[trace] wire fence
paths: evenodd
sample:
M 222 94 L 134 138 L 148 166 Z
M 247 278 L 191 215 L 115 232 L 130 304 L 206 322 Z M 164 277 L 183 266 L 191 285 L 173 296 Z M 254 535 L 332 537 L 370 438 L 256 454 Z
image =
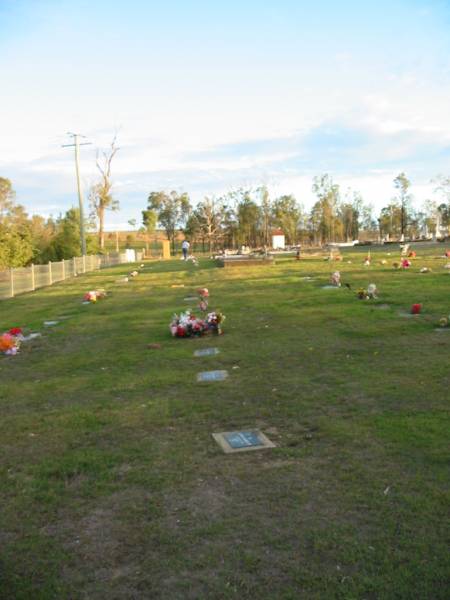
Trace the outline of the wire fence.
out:
M 43 265 L 32 265 L 28 267 L 12 268 L 0 272 L 0 299 L 12 298 L 22 293 L 31 292 L 43 287 L 49 286 L 75 276 L 116 265 L 143 260 L 143 252 L 128 251 L 124 253 L 116 252 L 100 255 L 88 255 L 55 262 L 50 262 Z

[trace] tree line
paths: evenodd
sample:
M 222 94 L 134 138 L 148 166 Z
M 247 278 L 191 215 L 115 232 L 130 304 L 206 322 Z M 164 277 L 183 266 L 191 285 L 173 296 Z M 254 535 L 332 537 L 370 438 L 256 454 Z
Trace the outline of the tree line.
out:
M 149 193 L 147 209 L 142 212 L 144 229 L 150 237 L 159 223 L 174 248 L 177 237 L 181 231 L 192 243 L 200 243 L 210 251 L 220 248 L 235 248 L 242 245 L 253 247 L 271 246 L 271 231 L 279 228 L 284 232 L 288 246 L 306 242 L 313 245 L 356 240 L 362 231 L 369 232 L 374 239 L 393 240 L 407 238 L 416 239 L 422 236 L 439 234 L 450 227 L 450 177 L 438 176 L 434 181 L 438 200 L 428 200 L 418 209 L 413 208 L 411 195 L 409 191 L 411 184 L 405 173 L 400 173 L 393 181 L 394 195 L 376 217 L 373 205 L 364 202 L 360 192 L 349 189 L 343 191 L 328 173 L 314 177 L 312 187 L 316 200 L 310 210 L 306 211 L 293 195 L 284 195 L 271 199 L 266 186 L 249 189 L 238 189 L 219 197 L 207 196 L 193 208 L 187 193 L 158 191 Z
M 181 231 L 192 243 L 203 244 L 205 250 L 212 251 L 221 248 L 234 248 L 244 245 L 254 247 L 270 246 L 272 230 L 279 228 L 283 230 L 288 245 L 309 244 L 357 240 L 362 231 L 369 232 L 372 238 L 389 239 L 416 238 L 425 233 L 432 235 L 450 229 L 450 177 L 439 176 L 434 180 L 436 200 L 428 200 L 418 209 L 412 208 L 411 183 L 403 172 L 393 180 L 393 197 L 376 216 L 372 206 L 364 201 L 360 192 L 348 189 L 343 191 L 328 173 L 314 177 L 312 187 L 316 200 L 308 212 L 292 194 L 271 198 L 265 186 L 235 190 L 221 196 L 207 196 L 194 207 L 187 193 L 158 191 L 149 193 L 146 210 L 142 211 L 142 230 L 149 240 L 157 227 L 163 228 L 174 249 L 176 240 Z M 0 177 L 0 268 L 17 267 L 69 258 L 80 254 L 80 218 L 78 209 L 72 208 L 63 215 L 46 219 L 38 215 L 29 216 L 24 207 L 17 203 L 10 179 Z M 117 150 L 114 139 L 108 152 L 97 155 L 97 167 L 100 174 L 99 181 L 90 188 L 91 215 L 86 221 L 86 228 L 92 232 L 87 239 L 89 253 L 102 252 L 104 248 L 104 226 L 105 210 L 118 210 L 118 203 L 113 196 L 111 178 L 111 162 Z

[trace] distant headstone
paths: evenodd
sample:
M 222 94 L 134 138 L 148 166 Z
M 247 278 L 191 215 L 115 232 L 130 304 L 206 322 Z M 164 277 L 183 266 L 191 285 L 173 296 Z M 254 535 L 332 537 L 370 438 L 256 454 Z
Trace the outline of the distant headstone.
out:
M 194 302 L 198 301 L 198 298 L 196 297 L 185 297 L 183 300 L 187 302 Z
M 246 430 L 242 431 L 238 431 L 217 433 L 211 434 L 215 440 L 221 447 L 225 453 L 244 452 L 242 451 L 257 450 L 276 447 L 260 430 Z
M 41 337 L 42 334 L 38 332 L 34 333 L 30 333 L 29 335 L 23 337 L 22 341 L 30 341 L 36 338 Z
M 59 321 L 55 320 L 53 321 L 44 321 L 44 326 L 53 326 L 59 323 Z
M 197 373 L 197 382 L 205 382 L 220 381 L 226 379 L 228 376 L 228 372 L 225 370 L 216 370 L 212 371 L 208 371 Z
M 213 356 L 219 354 L 219 352 L 218 348 L 203 348 L 205 349 L 200 349 L 195 351 L 194 354 L 195 357 L 202 357 Z

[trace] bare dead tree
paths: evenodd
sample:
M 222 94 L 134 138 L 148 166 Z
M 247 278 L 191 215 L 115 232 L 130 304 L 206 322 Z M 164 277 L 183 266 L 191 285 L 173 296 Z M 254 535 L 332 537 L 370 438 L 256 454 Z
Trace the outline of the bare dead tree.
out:
M 100 248 L 104 249 L 104 226 L 105 210 L 119 210 L 119 202 L 113 198 L 112 192 L 111 169 L 112 160 L 119 149 L 116 145 L 117 134 L 115 135 L 108 150 L 101 152 L 97 151 L 96 160 L 96 166 L 100 174 L 100 180 L 91 187 L 89 196 L 92 213 L 98 221 L 98 235 Z

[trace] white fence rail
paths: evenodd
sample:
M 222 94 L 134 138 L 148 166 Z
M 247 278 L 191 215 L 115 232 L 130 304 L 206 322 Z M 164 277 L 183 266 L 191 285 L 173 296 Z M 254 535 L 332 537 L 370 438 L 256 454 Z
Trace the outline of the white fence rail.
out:
M 133 261 L 129 251 L 124 253 L 115 252 L 104 255 L 90 255 L 54 262 L 50 262 L 44 265 L 32 265 L 28 267 L 16 268 L 0 271 L 0 299 L 11 298 L 20 294 L 42 288 L 75 276 L 96 270 L 120 264 L 142 260 L 142 253 L 137 251 Z

